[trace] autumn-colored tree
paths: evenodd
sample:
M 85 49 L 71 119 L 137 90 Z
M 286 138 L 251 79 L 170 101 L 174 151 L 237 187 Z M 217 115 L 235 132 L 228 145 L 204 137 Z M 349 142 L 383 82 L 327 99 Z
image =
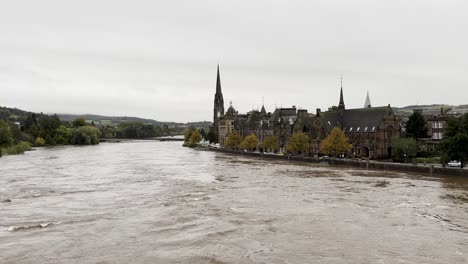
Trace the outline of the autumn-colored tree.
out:
M 245 137 L 245 138 L 240 145 L 240 148 L 243 149 L 252 150 L 256 148 L 257 148 L 258 143 L 259 143 L 258 139 L 255 134 L 250 134 L 249 136 Z
M 239 148 L 242 141 L 242 137 L 235 131 L 233 131 L 228 137 L 226 140 L 225 145 L 226 148 Z
M 265 150 L 276 151 L 279 147 L 279 141 L 277 137 L 273 135 L 268 135 L 261 144 L 262 149 Z
M 186 132 L 183 146 L 189 147 L 192 148 L 196 146 L 202 139 L 202 138 L 201 134 L 199 130 L 194 128 L 189 128 Z
M 349 145 L 348 139 L 342 130 L 336 127 L 331 131 L 331 132 L 323 141 L 321 144 L 320 149 L 321 152 L 327 154 L 325 155 L 333 156 L 335 157 L 347 152 L 353 147 L 350 143 Z
M 308 151 L 309 149 L 309 137 L 306 133 L 300 132 L 296 132 L 292 134 L 292 135 L 289 139 L 286 145 L 286 149 L 288 152 L 297 153 L 303 153 Z
M 202 139 L 202 137 L 200 131 L 197 129 L 192 133 L 191 134 L 189 142 L 193 145 L 195 145 L 199 143 Z

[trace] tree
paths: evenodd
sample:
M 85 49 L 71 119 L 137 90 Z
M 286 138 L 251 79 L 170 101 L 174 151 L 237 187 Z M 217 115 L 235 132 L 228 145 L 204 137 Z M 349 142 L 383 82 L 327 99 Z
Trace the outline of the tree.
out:
M 200 133 L 203 139 L 206 139 L 206 131 L 202 128 L 201 127 Z
M 71 144 L 80 145 L 92 145 L 97 144 L 99 143 L 100 133 L 99 129 L 96 128 L 91 126 L 81 126 L 73 129 L 71 140 Z
M 452 160 L 460 160 L 462 169 L 464 167 L 465 163 L 468 159 L 468 114 L 465 114 L 461 117 L 457 118 L 453 118 L 448 121 L 448 125 L 445 131 L 444 136 L 441 147 L 442 153 L 443 153 L 441 161 L 445 163 Z
M 211 143 L 215 142 L 215 135 L 212 129 L 211 128 L 208 132 L 207 134 L 206 132 L 205 139 L 205 140 L 209 141 Z
M 278 137 L 277 137 L 273 135 L 268 135 L 261 144 L 263 151 L 268 150 L 273 151 L 277 151 L 279 147 L 279 142 Z
M 297 153 L 304 153 L 308 151 L 309 149 L 309 137 L 306 133 L 300 132 L 296 132 L 291 135 L 286 145 L 286 149 L 288 152 Z
M 195 128 L 191 127 L 190 128 L 189 127 L 185 133 L 184 138 L 184 142 L 187 143 L 189 142 L 192 135 L 193 132 L 194 134 Z
M 353 147 L 350 143 L 349 145 L 348 139 L 342 130 L 336 127 L 334 128 L 333 128 L 331 132 L 323 141 L 320 146 L 320 151 L 325 154 L 331 156 L 336 157 L 347 152 Z
M 58 144 L 63 145 L 70 144 L 70 143 L 72 136 L 72 129 L 68 128 L 63 125 L 61 125 L 57 130 L 55 135 L 54 138 L 55 143 Z
M 394 137 L 392 140 L 392 156 L 395 161 L 405 161 L 412 158 L 416 157 L 418 150 L 417 141 L 413 138 L 404 138 Z
M 85 119 L 83 118 L 78 118 L 74 120 L 73 123 L 73 127 L 76 128 L 83 126 L 86 126 L 87 124 Z
M 235 149 L 239 148 L 241 143 L 242 143 L 242 137 L 235 131 L 233 131 L 228 137 L 226 140 L 225 145 L 225 147 L 230 148 L 235 148 Z
M 39 136 L 45 139 L 47 144 L 51 145 L 55 145 L 55 143 L 54 139 L 57 129 L 61 126 L 61 122 L 57 115 L 51 116 L 44 115 L 39 118 L 38 122 L 39 130 Z
M 195 129 L 191 135 L 189 141 L 190 146 L 194 147 L 195 146 L 202 140 L 202 138 L 201 134 L 198 129 Z
M 147 138 L 160 136 L 162 133 L 161 128 L 153 125 L 151 124 L 145 124 L 141 122 L 123 122 L 118 125 L 116 132 L 115 132 L 117 137 L 126 138 Z
M 13 135 L 12 135 L 10 126 L 6 121 L 0 120 L 0 147 L 7 147 L 11 146 L 14 142 Z
M 243 149 L 252 150 L 256 148 L 257 148 L 258 143 L 259 143 L 258 139 L 255 134 L 250 134 L 249 136 L 245 137 L 245 138 L 240 145 L 240 148 Z
M 107 125 L 100 128 L 101 136 L 101 137 L 106 138 L 115 138 L 116 136 L 116 128 L 110 125 Z
M 427 136 L 427 124 L 421 112 L 422 111 L 414 111 L 414 113 L 410 116 L 408 121 L 406 123 L 406 135 L 409 137 L 415 138 L 415 139 L 428 137 Z

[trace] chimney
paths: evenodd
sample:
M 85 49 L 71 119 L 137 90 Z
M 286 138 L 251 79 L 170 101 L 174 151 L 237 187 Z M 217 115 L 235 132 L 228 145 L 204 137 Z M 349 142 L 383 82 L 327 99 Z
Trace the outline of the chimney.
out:
M 316 116 L 319 117 L 321 113 L 321 109 L 319 108 L 317 108 L 316 111 Z

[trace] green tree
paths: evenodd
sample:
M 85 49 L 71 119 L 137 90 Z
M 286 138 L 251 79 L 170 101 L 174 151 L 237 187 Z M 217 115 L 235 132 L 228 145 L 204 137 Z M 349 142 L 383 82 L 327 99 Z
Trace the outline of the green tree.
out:
M 61 122 L 57 115 L 51 116 L 44 115 L 39 118 L 38 122 L 39 130 L 39 135 L 46 140 L 46 144 L 52 145 L 56 145 L 55 144 L 54 138 L 57 130 L 60 126 Z
M 427 136 L 427 125 L 426 121 L 421 112 L 422 111 L 414 111 L 414 113 L 410 116 L 408 121 L 406 123 L 406 135 L 409 137 L 415 138 L 415 139 L 428 137 Z
M 211 143 L 215 142 L 216 138 L 215 140 L 215 135 L 212 129 L 211 128 L 208 132 L 207 134 L 206 132 L 205 139 L 205 140 L 210 142 Z
M 240 145 L 242 142 L 242 137 L 235 131 L 233 131 L 228 137 L 226 140 L 225 145 L 226 148 L 232 148 L 236 149 L 240 147 Z
M 251 134 L 247 136 L 246 136 L 244 140 L 241 142 L 240 147 L 242 149 L 252 150 L 256 149 L 259 142 L 257 137 L 255 134 Z
M 200 133 L 203 139 L 206 139 L 206 131 L 202 128 L 201 127 Z
M 294 132 L 288 140 L 287 144 L 286 145 L 286 149 L 288 152 L 297 153 L 304 153 L 308 152 L 309 148 L 309 137 L 306 133 L 300 132 Z
M 342 130 L 336 127 L 334 128 L 333 128 L 331 132 L 322 142 L 320 146 L 320 151 L 325 154 L 331 156 L 336 157 L 347 152 L 352 148 L 351 144 L 349 144 L 348 139 Z
M 10 125 L 5 121 L 4 120 L 0 120 L 0 147 L 7 147 L 11 146 L 14 142 L 13 136 L 12 134 Z
M 86 126 L 87 124 L 85 119 L 83 118 L 78 118 L 74 120 L 73 123 L 73 127 L 76 128 L 83 126 Z
M 392 146 L 392 156 L 395 161 L 405 161 L 413 159 L 417 154 L 418 150 L 417 141 L 413 138 L 404 138 L 394 137 L 391 144 Z
M 117 132 L 116 128 L 110 125 L 107 125 L 100 128 L 101 136 L 101 137 L 106 138 L 115 138 L 116 136 L 116 132 Z
M 458 118 L 453 118 L 448 121 L 448 125 L 445 131 L 444 136 L 441 147 L 442 153 L 443 153 L 441 161 L 445 163 L 451 160 L 458 160 L 462 163 L 462 169 L 468 159 L 468 114 L 464 114 L 464 115 Z
M 63 125 L 61 125 L 57 130 L 54 137 L 54 140 L 56 144 L 65 145 L 70 143 L 72 136 L 72 129 L 68 128 Z
M 273 135 L 268 135 L 261 144 L 263 151 L 268 150 L 276 152 L 278 150 L 279 146 L 279 142 L 278 137 L 277 137 Z
M 117 137 L 126 138 L 147 138 L 161 136 L 162 132 L 160 127 L 155 126 L 151 124 L 147 124 L 140 122 L 123 122 L 118 125 L 118 126 L 116 130 L 116 135 Z
M 92 145 L 97 144 L 99 143 L 100 133 L 99 129 L 96 128 L 91 126 L 81 126 L 77 128 L 74 128 L 72 131 L 71 144 L 80 145 Z
M 0 119 L 2 119 L 6 120 L 10 118 L 11 114 L 11 112 L 7 109 L 0 108 Z

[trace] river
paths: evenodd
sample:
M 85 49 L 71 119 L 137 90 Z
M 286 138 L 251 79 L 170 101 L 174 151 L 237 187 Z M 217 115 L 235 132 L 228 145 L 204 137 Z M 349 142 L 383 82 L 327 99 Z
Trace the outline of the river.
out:
M 41 148 L 19 156 L 7 156 L 0 158 L 0 263 L 302 263 L 468 263 L 468 179 L 457 177 L 432 177 L 394 172 L 371 171 L 323 165 L 257 159 L 221 153 L 198 151 L 181 147 L 179 142 L 131 141 L 120 143 L 103 143 L 97 146 Z

